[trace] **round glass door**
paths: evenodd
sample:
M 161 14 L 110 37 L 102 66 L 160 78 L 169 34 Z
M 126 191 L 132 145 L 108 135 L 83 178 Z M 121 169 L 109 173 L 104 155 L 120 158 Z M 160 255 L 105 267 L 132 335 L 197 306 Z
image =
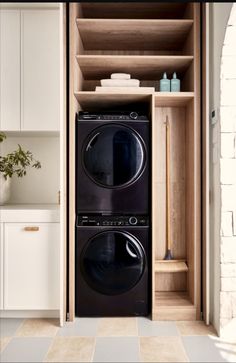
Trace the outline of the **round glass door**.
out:
M 126 292 L 136 285 L 143 273 L 145 266 L 145 254 L 143 249 L 139 242 L 133 236 L 125 233 L 114 231 L 107 231 L 97 235 L 88 242 L 83 251 L 81 257 L 81 270 L 84 278 L 88 285 L 94 290 L 106 295 L 117 295 Z
M 105 187 L 111 188 L 120 187 L 131 183 L 139 177 L 143 170 L 145 163 L 145 152 L 143 144 L 137 133 L 130 128 L 116 124 L 111 124 L 97 128 L 89 137 L 84 148 L 84 166 L 87 173 L 93 181 Z

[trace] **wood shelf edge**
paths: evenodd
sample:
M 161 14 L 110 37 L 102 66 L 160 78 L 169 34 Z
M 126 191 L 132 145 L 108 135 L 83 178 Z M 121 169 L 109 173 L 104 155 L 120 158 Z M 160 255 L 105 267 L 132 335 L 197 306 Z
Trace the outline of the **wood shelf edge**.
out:
M 155 263 L 155 272 L 158 273 L 173 273 L 186 272 L 188 271 L 188 267 L 185 261 L 186 260 L 156 260 Z

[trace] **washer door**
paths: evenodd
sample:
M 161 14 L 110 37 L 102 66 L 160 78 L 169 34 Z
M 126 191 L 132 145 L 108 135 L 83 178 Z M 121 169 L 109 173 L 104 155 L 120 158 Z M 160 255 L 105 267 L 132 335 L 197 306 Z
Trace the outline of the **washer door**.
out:
M 107 231 L 99 234 L 92 238 L 85 247 L 81 255 L 80 265 L 83 276 L 88 285 L 94 290 L 105 295 L 117 295 L 128 291 L 136 285 L 140 279 L 144 271 L 146 259 L 144 250 L 139 241 L 130 234 L 116 231 Z
M 84 166 L 87 173 L 92 180 L 103 187 L 114 188 L 127 185 L 135 181 L 141 174 L 145 165 L 145 149 L 142 141 L 137 133 L 130 128 L 117 124 L 110 124 L 99 127 L 88 137 L 83 150 Z

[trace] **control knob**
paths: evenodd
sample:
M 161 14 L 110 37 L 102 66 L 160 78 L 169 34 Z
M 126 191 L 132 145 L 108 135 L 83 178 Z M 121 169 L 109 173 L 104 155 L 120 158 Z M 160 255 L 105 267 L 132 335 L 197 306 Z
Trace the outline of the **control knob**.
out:
M 133 216 L 129 218 L 129 224 L 132 225 L 136 225 L 138 221 L 136 217 Z
M 138 117 L 138 113 L 136 112 L 131 112 L 129 115 L 131 119 L 132 119 L 136 120 Z

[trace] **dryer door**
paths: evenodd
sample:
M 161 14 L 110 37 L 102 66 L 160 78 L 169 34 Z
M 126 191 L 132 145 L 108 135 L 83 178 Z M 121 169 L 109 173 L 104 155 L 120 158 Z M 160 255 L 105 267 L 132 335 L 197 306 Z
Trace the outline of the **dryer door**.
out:
M 141 244 L 135 237 L 127 233 L 115 231 L 108 231 L 98 234 L 92 238 L 85 247 L 81 255 L 80 263 L 82 275 L 89 286 L 96 291 L 106 295 L 117 295 L 128 291 L 136 285 L 140 279 L 145 269 L 146 259 L 145 253 Z
M 85 143 L 83 154 L 84 168 L 90 178 L 96 183 L 104 187 L 113 188 L 124 186 L 134 182 L 141 174 L 145 166 L 145 148 L 143 142 L 139 136 L 134 130 L 119 124 L 108 124 L 98 128 L 92 133 L 90 135 Z

